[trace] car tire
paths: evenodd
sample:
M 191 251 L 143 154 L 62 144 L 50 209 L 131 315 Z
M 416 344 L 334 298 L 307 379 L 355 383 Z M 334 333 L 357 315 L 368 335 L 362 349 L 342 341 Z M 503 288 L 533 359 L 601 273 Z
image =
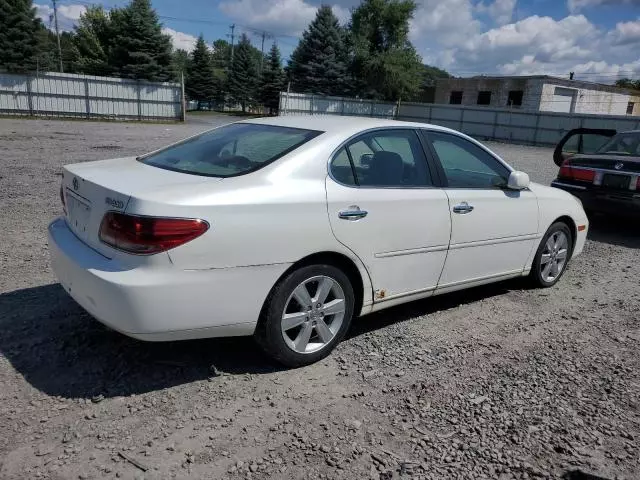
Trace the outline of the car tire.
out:
M 557 222 L 551 225 L 543 237 L 537 250 L 535 255 L 530 274 L 530 279 L 535 286 L 543 288 L 547 288 L 556 284 L 565 272 L 573 251 L 573 240 L 571 231 L 568 225 L 563 222 Z
M 354 310 L 355 298 L 352 285 L 348 277 L 339 269 L 331 265 L 311 265 L 294 270 L 278 282 L 271 291 L 262 310 L 254 336 L 258 344 L 269 357 L 288 367 L 298 367 L 314 363 L 326 357 L 344 337 L 350 325 Z

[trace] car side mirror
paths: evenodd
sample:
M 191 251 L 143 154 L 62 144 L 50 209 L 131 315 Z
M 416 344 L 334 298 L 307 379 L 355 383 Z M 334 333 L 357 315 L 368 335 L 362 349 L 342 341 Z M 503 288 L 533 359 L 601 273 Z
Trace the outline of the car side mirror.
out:
M 514 190 L 522 190 L 528 188 L 530 181 L 528 174 L 524 172 L 518 171 L 514 171 L 509 174 L 507 188 Z

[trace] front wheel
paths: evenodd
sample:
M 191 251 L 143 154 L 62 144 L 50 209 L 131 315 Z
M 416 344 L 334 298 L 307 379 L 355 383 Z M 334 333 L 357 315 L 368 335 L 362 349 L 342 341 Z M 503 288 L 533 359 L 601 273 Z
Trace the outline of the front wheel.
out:
M 536 286 L 545 288 L 550 287 L 556 284 L 564 273 L 572 252 L 573 245 L 571 232 L 568 226 L 562 222 L 555 222 L 547 231 L 536 253 L 533 263 L 530 278 Z
M 310 265 L 291 272 L 274 287 L 265 304 L 255 334 L 256 341 L 269 356 L 286 366 L 295 367 L 313 363 L 327 356 L 344 336 L 349 327 L 354 312 L 354 294 L 352 285 L 347 276 L 339 269 L 330 265 Z

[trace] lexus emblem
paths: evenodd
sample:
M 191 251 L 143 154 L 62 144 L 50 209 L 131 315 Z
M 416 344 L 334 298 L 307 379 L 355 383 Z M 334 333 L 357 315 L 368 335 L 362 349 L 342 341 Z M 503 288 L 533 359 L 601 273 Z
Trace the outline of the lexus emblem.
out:
M 76 192 L 79 188 L 79 182 L 77 178 L 78 177 L 74 177 L 72 183 L 74 190 L 76 190 Z M 616 168 L 618 168 L 617 165 Z
M 614 166 L 615 169 L 617 170 L 621 170 L 624 166 L 625 165 L 621 162 L 617 162 Z

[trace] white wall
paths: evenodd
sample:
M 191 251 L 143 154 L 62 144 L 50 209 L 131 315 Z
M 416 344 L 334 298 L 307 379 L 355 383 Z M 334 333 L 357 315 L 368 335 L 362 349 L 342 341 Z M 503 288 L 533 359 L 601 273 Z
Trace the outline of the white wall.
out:
M 626 115 L 627 104 L 630 100 L 630 95 L 604 91 L 576 88 L 575 91 L 573 113 L 595 114 L 616 115 Z M 544 83 L 542 86 L 542 91 L 539 108 L 540 111 L 559 111 L 559 103 L 555 97 L 555 89 L 559 88 L 564 90 L 569 88 L 562 85 L 555 85 L 551 83 Z

